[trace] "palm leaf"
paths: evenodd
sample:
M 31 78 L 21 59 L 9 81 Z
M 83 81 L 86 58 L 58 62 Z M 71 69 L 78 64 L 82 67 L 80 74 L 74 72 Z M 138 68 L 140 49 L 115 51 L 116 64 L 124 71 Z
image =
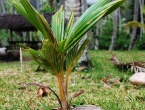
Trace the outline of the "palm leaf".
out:
M 101 5 L 100 3 L 99 8 L 96 9 L 95 7 L 94 9 L 95 5 L 98 5 L 97 3 L 99 3 L 100 0 L 99 1 L 90 8 L 84 13 L 74 25 L 72 28 L 71 32 L 69 33 L 68 37 L 70 37 L 67 42 L 65 46 L 65 50 L 66 50 L 76 43 L 80 41 L 85 33 L 99 20 L 103 17 L 115 10 L 115 9 L 123 3 L 126 1 L 124 0 L 118 0 L 111 2 L 107 4 L 105 3 L 108 3 L 103 1 L 105 0 L 102 0 L 102 4 Z M 103 3 L 103 7 L 102 5 Z
M 49 39 L 51 41 L 56 42 L 55 39 L 55 38 L 51 29 L 49 25 L 43 15 L 39 14 L 39 12 L 33 8 L 33 6 L 26 0 L 9 0 L 22 15 L 37 29 L 40 30 L 43 35 L 44 35 L 45 39 Z
M 86 38 L 85 40 L 81 45 L 78 43 L 72 48 L 69 50 L 66 56 L 66 70 L 68 74 L 69 74 L 69 73 L 74 67 L 78 61 L 81 56 L 88 45 L 91 39 L 91 37 Z
M 69 18 L 65 31 L 65 37 L 63 38 L 66 38 L 72 29 L 71 29 L 73 25 L 74 19 L 74 12 L 72 11 Z
M 23 46 L 21 45 L 24 49 L 25 50 L 29 52 L 32 56 L 35 61 L 46 70 L 51 71 L 52 74 L 55 74 L 53 69 L 49 63 L 44 57 L 42 54 L 43 53 L 39 50 L 40 51 L 37 51 L 26 46 Z
M 97 2 L 95 3 L 85 11 L 75 23 L 71 32 L 69 33 L 73 33 L 72 32 L 75 28 L 76 27 L 81 23 L 83 22 L 81 21 L 83 21 L 88 18 L 86 17 L 90 15 L 90 12 L 92 12 L 103 6 L 109 2 L 111 0 L 97 0 Z
M 53 69 L 53 70 L 55 73 L 56 74 L 60 74 L 61 70 L 62 71 L 64 63 L 64 59 L 63 56 L 64 58 L 64 53 L 62 53 L 58 52 L 53 43 L 47 40 L 44 40 L 43 42 L 42 49 L 42 53 L 44 57 L 45 60 L 46 58 L 46 60 Z
M 51 25 L 52 27 L 52 31 L 53 31 L 56 38 L 58 42 L 62 40 L 63 40 L 64 32 L 64 13 L 63 6 L 61 6 L 60 10 L 53 15 L 52 17 L 52 21 Z

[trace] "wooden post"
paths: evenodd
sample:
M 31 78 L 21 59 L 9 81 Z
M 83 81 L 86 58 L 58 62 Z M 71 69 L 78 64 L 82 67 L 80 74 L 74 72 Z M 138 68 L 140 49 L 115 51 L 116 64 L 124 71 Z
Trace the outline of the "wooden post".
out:
M 20 69 L 22 74 L 23 63 L 22 60 L 22 50 L 20 45 Z

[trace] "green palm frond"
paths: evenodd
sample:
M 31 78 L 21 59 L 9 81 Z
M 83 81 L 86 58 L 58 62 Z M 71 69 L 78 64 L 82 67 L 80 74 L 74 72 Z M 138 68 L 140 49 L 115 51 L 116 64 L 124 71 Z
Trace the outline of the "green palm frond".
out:
M 54 36 L 55 35 L 58 42 L 62 40 L 63 40 L 64 32 L 64 13 L 63 6 L 61 6 L 60 10 L 53 15 L 52 20 L 52 24 L 51 22 L 52 31 L 54 32 Z
M 73 24 L 74 20 L 74 12 L 72 11 L 68 20 L 68 21 L 65 31 L 65 37 L 64 38 L 68 37 L 69 34 L 72 29 Z
M 78 61 L 81 56 L 88 45 L 91 39 L 91 37 L 87 37 L 89 38 L 86 38 L 84 42 L 81 44 L 77 43 L 74 47 L 73 45 L 73 48 L 69 49 L 67 54 L 66 55 L 66 59 L 65 57 L 66 61 L 66 70 L 68 71 L 67 74 L 69 74 L 69 73 L 74 67 Z
M 126 1 L 124 0 L 118 0 L 108 3 L 108 0 L 99 0 L 87 10 L 86 11 L 79 19 L 80 20 L 76 21 L 71 30 L 68 36 L 69 38 L 65 46 L 65 48 L 66 50 L 76 43 L 80 41 L 85 33 L 99 20 L 103 17 L 115 10 L 115 9 L 123 3 Z M 95 6 L 99 6 L 97 7 L 95 9 Z
M 55 37 L 49 25 L 43 15 L 42 15 L 35 9 L 33 7 L 27 0 L 9 0 L 15 7 L 28 21 L 37 29 L 43 34 L 45 39 L 49 39 L 51 41 L 55 42 Z
M 50 65 L 48 61 L 47 61 L 43 55 L 41 50 L 37 51 L 26 46 L 20 45 L 24 48 L 26 48 L 24 50 L 28 51 L 32 56 L 35 61 L 44 68 L 49 71 L 51 71 L 52 74 L 55 74 L 53 69 Z
M 62 53 L 58 52 L 52 42 L 48 41 L 49 40 L 45 40 L 43 41 L 42 50 L 42 54 L 51 67 L 52 67 L 55 74 L 59 74 L 60 72 L 61 71 L 62 71 L 64 64 L 64 53 Z

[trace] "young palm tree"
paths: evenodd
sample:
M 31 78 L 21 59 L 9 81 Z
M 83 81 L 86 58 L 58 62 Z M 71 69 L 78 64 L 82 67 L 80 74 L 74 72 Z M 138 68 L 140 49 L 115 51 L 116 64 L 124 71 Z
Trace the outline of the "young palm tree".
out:
M 43 15 L 42 15 L 34 9 L 30 3 L 26 0 L 10 0 L 10 1 L 19 11 L 38 31 L 41 35 L 42 43 L 42 47 L 41 51 L 37 51 L 32 49 L 28 47 L 24 47 L 33 57 L 37 63 L 43 67 L 47 70 L 51 70 L 51 73 L 56 76 L 58 83 L 59 87 L 60 99 L 59 103 L 60 101 L 61 110 L 70 110 L 70 104 L 68 100 L 68 96 L 67 92 L 68 88 L 68 83 L 69 75 L 71 71 L 76 64 L 85 49 L 90 41 L 91 37 L 88 37 L 81 45 L 80 47 L 79 43 L 80 41 L 84 36 L 85 34 L 98 20 L 107 15 L 113 11 L 123 3 L 126 1 L 124 0 L 116 0 L 112 2 L 109 1 L 111 0 L 99 0 L 84 12 L 78 20 L 74 23 L 74 12 L 71 13 L 67 24 L 66 28 L 64 28 L 64 13 L 63 6 L 61 6 L 60 10 L 57 12 L 52 16 L 51 27 L 50 26 L 47 22 Z M 83 92 L 81 91 L 80 91 L 75 94 L 71 97 L 73 98 Z

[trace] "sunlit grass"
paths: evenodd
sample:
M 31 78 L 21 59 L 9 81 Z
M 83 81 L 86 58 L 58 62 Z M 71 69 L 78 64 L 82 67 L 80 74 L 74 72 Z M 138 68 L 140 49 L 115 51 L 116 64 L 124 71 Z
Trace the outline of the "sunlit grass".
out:
M 72 101 L 72 105 L 90 104 L 99 106 L 105 110 L 145 110 L 145 88 L 142 86 L 134 86 L 129 83 L 128 79 L 132 74 L 128 69 L 128 71 L 119 70 L 107 59 L 111 58 L 110 52 L 106 51 L 90 51 L 92 63 L 94 64 L 94 67 L 89 69 L 89 73 L 81 72 L 76 71 L 72 73 L 70 77 L 69 88 L 69 95 L 83 88 L 85 91 L 83 94 Z M 58 87 L 57 83 L 56 78 L 47 72 L 35 72 L 38 66 L 33 60 L 23 62 L 23 69 L 21 74 L 20 67 L 20 62 L 0 63 L 0 88 L 1 86 L 0 93 L 0 110 L 19 110 L 23 109 L 26 110 L 33 109 L 31 110 L 37 109 L 41 110 L 46 105 L 49 109 L 55 107 L 55 108 L 59 106 L 57 100 L 53 94 L 47 97 L 41 98 L 42 97 L 37 97 L 36 93 L 38 88 L 33 86 L 27 85 L 27 83 L 32 82 L 36 82 L 50 86 L 54 90 L 58 93 Z M 118 51 L 113 52 L 120 61 L 126 62 L 137 61 L 144 61 L 145 55 L 145 51 L 129 51 L 131 52 L 125 51 L 126 52 Z M 116 84 L 111 87 L 111 89 L 105 88 L 103 87 L 103 83 L 102 79 L 108 74 L 110 74 L 112 78 L 121 78 L 124 80 L 120 84 Z M 24 53 L 25 58 L 30 56 Z

